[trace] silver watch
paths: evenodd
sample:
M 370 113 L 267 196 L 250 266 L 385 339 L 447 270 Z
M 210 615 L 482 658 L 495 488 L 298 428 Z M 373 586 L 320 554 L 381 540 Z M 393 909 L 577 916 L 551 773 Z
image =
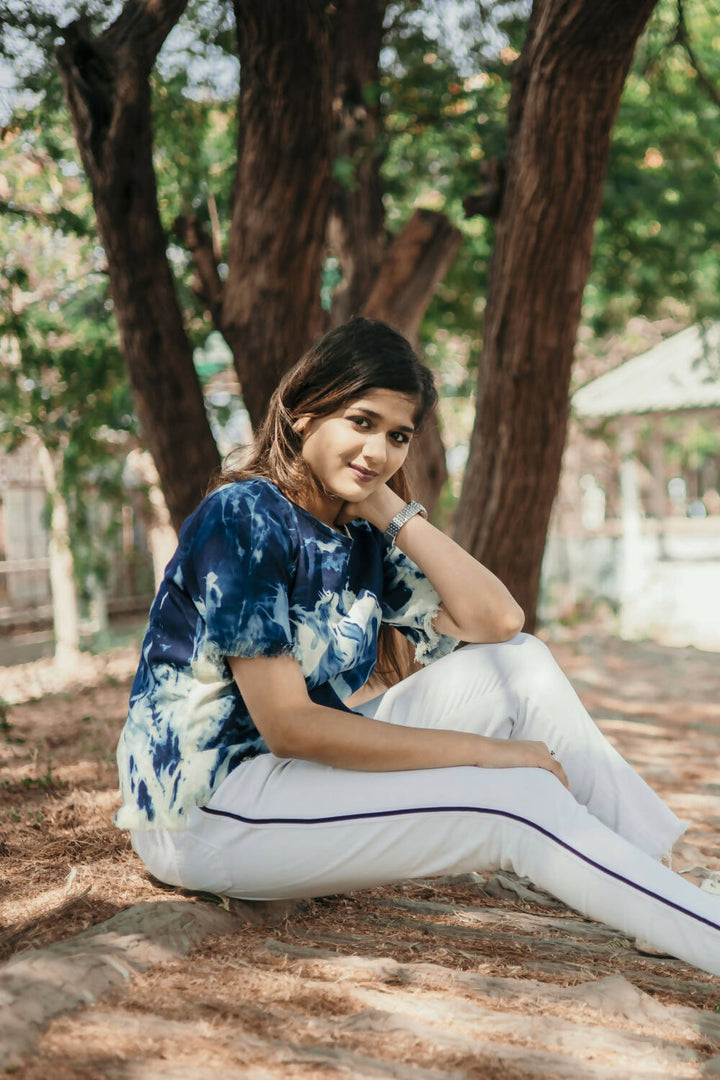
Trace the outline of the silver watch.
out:
M 383 535 L 390 541 L 391 545 L 395 544 L 396 538 L 400 530 L 415 514 L 420 514 L 427 519 L 427 512 L 424 506 L 417 501 L 411 500 L 392 518 Z

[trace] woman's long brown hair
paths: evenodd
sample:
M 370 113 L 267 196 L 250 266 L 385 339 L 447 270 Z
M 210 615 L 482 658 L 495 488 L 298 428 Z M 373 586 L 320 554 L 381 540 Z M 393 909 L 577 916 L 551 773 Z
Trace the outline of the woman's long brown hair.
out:
M 302 436 L 293 428 L 296 421 L 305 415 L 312 419 L 327 416 L 371 390 L 380 389 L 393 390 L 413 398 L 417 403 L 414 419 L 416 430 L 438 401 L 432 373 L 417 357 L 407 339 L 386 324 L 363 317 L 357 317 L 335 328 L 313 345 L 284 377 L 271 397 L 266 418 L 249 452 L 241 448 L 228 456 L 212 487 L 260 476 L 272 481 L 287 497 L 303 505 L 308 497 L 320 493 L 322 488 L 302 455 Z M 387 684 L 406 677 L 411 668 L 411 647 L 408 640 L 388 626 L 381 626 L 378 644 L 378 656 L 374 675 Z M 389 485 L 405 502 L 411 498 L 410 486 L 404 470 L 400 469 L 389 481 Z

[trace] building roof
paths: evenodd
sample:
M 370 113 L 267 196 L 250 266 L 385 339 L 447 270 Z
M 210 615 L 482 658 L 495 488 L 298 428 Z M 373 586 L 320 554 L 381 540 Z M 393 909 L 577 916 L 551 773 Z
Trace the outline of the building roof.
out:
M 582 386 L 572 397 L 572 410 L 577 417 L 583 419 L 720 407 L 720 321 L 706 328 L 696 325 L 679 332 L 648 351 L 621 364 L 612 370 Z

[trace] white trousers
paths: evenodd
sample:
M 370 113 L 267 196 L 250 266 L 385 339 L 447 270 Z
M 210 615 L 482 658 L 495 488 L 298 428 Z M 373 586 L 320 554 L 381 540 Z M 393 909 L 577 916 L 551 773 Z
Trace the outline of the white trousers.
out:
M 269 754 L 244 762 L 224 780 L 206 807 L 191 810 L 187 831 L 134 831 L 132 845 L 154 875 L 170 884 L 249 899 L 311 897 L 413 878 L 503 868 L 525 876 L 578 911 L 652 944 L 711 973 L 720 974 L 720 901 L 691 884 L 659 862 L 685 827 L 603 737 L 545 646 L 534 637 L 522 633 L 508 643 L 467 646 L 415 674 L 356 710 L 390 723 L 471 731 L 484 735 L 545 741 L 567 772 L 571 793 L 549 772 L 535 768 L 493 769 L 462 767 L 376 773 L 344 770 Z

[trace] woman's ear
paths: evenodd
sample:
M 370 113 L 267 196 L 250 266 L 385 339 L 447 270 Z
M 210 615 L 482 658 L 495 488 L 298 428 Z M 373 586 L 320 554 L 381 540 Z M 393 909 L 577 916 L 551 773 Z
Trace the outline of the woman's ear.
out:
M 307 427 L 311 419 L 307 414 L 297 419 L 292 425 L 293 431 L 300 435 L 302 435 Z

